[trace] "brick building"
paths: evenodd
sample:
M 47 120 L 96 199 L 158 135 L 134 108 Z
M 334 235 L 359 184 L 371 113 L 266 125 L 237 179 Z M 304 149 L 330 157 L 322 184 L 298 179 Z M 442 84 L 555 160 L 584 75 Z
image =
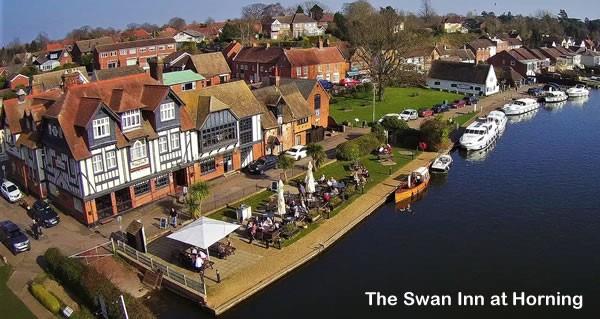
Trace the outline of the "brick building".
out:
M 115 68 L 125 66 L 138 65 L 145 69 L 149 69 L 147 59 L 154 57 L 163 58 L 176 51 L 176 44 L 174 38 L 156 38 L 154 39 L 148 39 L 133 41 L 109 44 L 96 45 L 94 51 L 94 61 L 97 69 Z

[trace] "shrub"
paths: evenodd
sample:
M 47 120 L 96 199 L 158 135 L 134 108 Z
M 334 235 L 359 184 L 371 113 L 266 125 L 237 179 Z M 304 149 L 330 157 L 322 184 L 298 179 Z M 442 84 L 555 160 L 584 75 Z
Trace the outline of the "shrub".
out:
M 332 97 L 329 102 L 331 106 L 331 104 L 336 104 L 338 102 L 336 98 Z
M 352 142 L 353 141 L 349 141 L 341 144 L 340 144 L 336 150 L 336 157 L 340 160 L 350 161 L 354 161 L 358 159 L 360 156 L 360 152 L 357 144 Z
M 381 124 L 377 123 L 375 123 L 371 128 L 371 132 L 376 136 L 379 141 L 383 143 L 385 141 L 386 137 L 385 133 L 385 129 Z
M 379 147 L 381 144 L 380 140 L 377 138 L 375 134 L 366 134 L 352 141 L 354 142 L 358 145 L 359 149 L 360 155 L 361 156 L 369 154 Z
M 39 284 L 34 284 L 30 286 L 31 292 L 35 298 L 51 312 L 57 315 L 60 310 L 60 304 L 59 300 L 46 289 L 43 285 Z
M 381 143 L 376 134 L 370 133 L 362 136 L 353 140 L 348 141 L 340 144 L 336 150 L 336 157 L 341 160 L 352 161 L 356 160 L 360 157 L 369 154 L 379 147 Z
M 397 132 L 396 139 L 397 143 L 402 147 L 407 148 L 416 148 L 421 139 L 421 133 L 419 130 L 408 128 Z
M 421 126 L 421 134 L 422 138 L 428 145 L 429 150 L 433 151 L 437 151 L 441 148 L 445 147 L 449 142 L 450 144 L 449 135 L 450 127 L 447 122 L 440 117 L 435 118 L 424 122 Z
M 396 131 L 405 129 L 409 128 L 407 123 L 404 121 L 395 117 L 385 117 L 382 122 L 381 124 L 386 130 L 391 131 Z
M 80 305 L 80 310 L 76 312 L 75 312 L 71 315 L 70 319 L 96 319 L 96 317 L 86 308 Z

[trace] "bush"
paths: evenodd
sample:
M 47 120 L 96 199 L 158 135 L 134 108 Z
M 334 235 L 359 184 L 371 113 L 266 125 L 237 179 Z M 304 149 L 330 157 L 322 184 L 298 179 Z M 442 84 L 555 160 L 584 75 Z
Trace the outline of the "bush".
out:
M 429 150 L 433 151 L 437 151 L 442 148 L 446 146 L 450 143 L 449 134 L 451 128 L 445 120 L 444 120 L 439 116 L 435 118 L 424 122 L 421 126 L 421 134 L 422 138 L 428 145 Z
M 340 144 L 336 150 L 336 157 L 341 160 L 351 161 L 356 160 L 360 157 L 369 154 L 379 147 L 382 142 L 380 141 L 375 133 L 370 133 L 362 136 L 353 140 L 348 141 Z
M 330 105 L 332 104 L 336 104 L 338 102 L 336 98 L 332 97 L 332 99 L 331 97 L 329 103 Z
M 409 128 L 397 132 L 396 139 L 397 142 L 399 146 L 406 148 L 416 148 L 421 139 L 421 132 L 418 130 Z
M 350 161 L 354 161 L 358 159 L 360 156 L 360 152 L 357 144 L 356 143 L 352 143 L 352 141 L 348 141 L 341 144 L 337 147 L 336 152 L 336 157 L 340 160 Z
M 385 141 L 386 137 L 385 133 L 385 129 L 381 124 L 377 123 L 375 123 L 371 128 L 371 132 L 377 137 L 379 141 L 383 143 Z
M 59 300 L 46 289 L 43 285 L 39 284 L 33 284 L 30 288 L 31 292 L 35 298 L 51 312 L 57 315 L 60 310 L 60 304 Z
M 409 127 L 406 121 L 404 121 L 395 117 L 385 117 L 382 122 L 381 124 L 386 130 L 391 131 L 395 131 L 402 130 L 410 128 Z
M 71 315 L 70 319 L 96 319 L 96 317 L 86 308 L 80 305 L 80 310 L 76 312 L 75 312 Z
M 354 142 L 358 144 L 360 154 L 361 156 L 369 154 L 378 148 L 381 144 L 380 140 L 374 135 L 376 134 L 366 134 L 354 140 Z

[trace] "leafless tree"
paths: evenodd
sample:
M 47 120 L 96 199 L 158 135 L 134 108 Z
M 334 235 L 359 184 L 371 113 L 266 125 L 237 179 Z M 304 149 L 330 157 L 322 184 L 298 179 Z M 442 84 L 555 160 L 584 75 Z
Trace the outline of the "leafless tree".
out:
M 178 30 L 182 30 L 186 25 L 186 21 L 183 19 L 179 17 L 173 17 L 168 21 L 168 25 Z
M 262 15 L 263 18 L 271 18 L 273 17 L 285 15 L 285 8 L 278 2 L 276 3 L 267 5 L 264 9 Z
M 397 74 L 402 70 L 406 64 L 404 58 L 408 52 L 414 48 L 415 38 L 414 34 L 399 27 L 403 21 L 401 16 L 391 7 L 383 8 L 379 11 L 371 11 L 363 10 L 363 16 L 354 16 L 349 26 L 349 33 L 351 42 L 357 47 L 355 56 L 367 69 L 375 86 L 375 93 L 379 101 L 383 100 L 384 94 L 384 88 L 392 82 Z
M 425 22 L 430 22 L 432 18 L 436 15 L 436 13 L 431 2 L 431 0 L 422 0 L 421 8 L 419 12 L 420 16 L 422 17 Z
M 262 3 L 254 3 L 243 7 L 241 11 L 240 29 L 241 35 L 241 40 L 242 44 L 246 45 L 250 45 L 254 36 L 256 33 L 256 25 L 261 23 L 266 5 Z

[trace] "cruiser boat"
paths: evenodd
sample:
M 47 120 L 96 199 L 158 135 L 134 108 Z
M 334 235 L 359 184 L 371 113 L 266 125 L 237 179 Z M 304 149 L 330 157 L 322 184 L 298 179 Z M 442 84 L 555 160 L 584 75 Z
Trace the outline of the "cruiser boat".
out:
M 449 170 L 451 166 L 453 161 L 451 156 L 449 155 L 442 155 L 435 159 L 431 165 L 430 170 L 435 173 L 447 173 Z
M 583 85 L 579 84 L 574 87 L 567 89 L 566 94 L 570 97 L 579 97 L 588 96 L 589 94 L 589 90 Z
M 503 106 L 502 110 L 505 114 L 510 116 L 513 115 L 518 115 L 530 112 L 539 108 L 539 103 L 535 99 L 527 98 L 519 99 L 507 104 Z
M 568 99 L 568 95 L 565 92 L 561 91 L 551 91 L 547 92 L 543 100 L 547 103 L 556 103 L 565 101 Z
M 402 202 L 408 199 L 414 199 L 420 194 L 426 190 L 429 184 L 430 180 L 429 170 L 425 167 L 420 167 L 415 170 L 408 176 L 407 181 L 403 183 L 396 189 L 395 194 L 395 202 L 398 203 Z
M 502 134 L 506 128 L 507 118 L 506 114 L 502 112 L 498 111 L 492 111 L 488 114 L 487 119 L 490 121 L 494 121 L 496 124 L 498 128 L 498 134 Z
M 508 122 L 512 124 L 516 123 L 525 122 L 530 120 L 534 118 L 538 112 L 538 109 L 535 110 L 531 112 L 515 116 L 512 116 L 508 117 Z
M 499 134 L 498 126 L 494 120 L 484 119 L 486 120 L 479 120 L 469 125 L 460 139 L 459 142 L 462 147 L 469 151 L 479 150 L 484 149 L 494 142 Z

